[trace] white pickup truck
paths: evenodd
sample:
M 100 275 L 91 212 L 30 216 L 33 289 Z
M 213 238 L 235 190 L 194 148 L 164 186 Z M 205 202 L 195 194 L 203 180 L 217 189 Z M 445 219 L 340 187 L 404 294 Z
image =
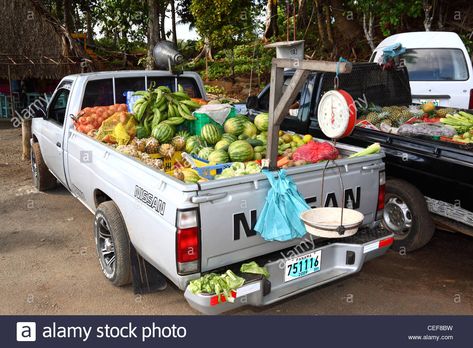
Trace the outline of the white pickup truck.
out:
M 372 55 L 370 61 L 378 63 L 382 58 L 384 49 L 395 44 L 401 44 L 406 51 L 399 57 L 408 70 L 413 104 L 421 104 L 432 101 L 437 106 L 467 109 L 473 109 L 473 68 L 469 54 L 459 35 L 454 32 L 446 32 L 431 31 L 427 32 L 412 32 L 396 34 L 386 38 L 377 46 Z
M 185 297 L 192 307 L 204 313 L 212 314 L 219 313 L 246 305 L 261 306 L 275 302 L 315 287 L 358 272 L 366 261 L 384 254 L 392 243 L 392 235 L 380 226 L 383 208 L 385 172 L 382 154 L 351 158 L 345 157 L 361 148 L 340 144 L 336 145 L 344 158 L 336 161 L 341 168 L 345 201 L 364 214 L 363 225 L 355 236 L 338 239 L 303 238 L 284 242 L 267 242 L 253 230 L 269 189 L 269 183 L 263 173 L 193 184 L 186 184 L 133 158 L 118 152 L 111 147 L 75 130 L 72 116 L 86 106 L 107 105 L 124 102 L 124 92 L 131 90 L 143 90 L 153 82 L 174 89 L 181 83 L 191 96 L 205 98 L 203 83 L 198 75 L 190 72 L 177 75 L 162 71 L 122 71 L 83 74 L 67 76 L 59 84 L 47 108 L 45 117 L 34 118 L 32 124 L 31 154 L 33 177 L 37 188 L 42 191 L 53 188 L 59 181 L 95 215 L 94 234 L 101 267 L 105 276 L 116 286 L 129 284 L 135 271 L 132 249 L 162 276 L 184 291 L 188 283 L 204 274 L 232 269 L 238 271 L 239 264 L 254 260 L 268 269 L 270 277 L 243 275 L 247 282 L 234 293 L 234 302 L 220 301 L 211 294 L 195 294 L 185 290 Z M 290 168 L 287 171 L 310 206 L 335 206 L 342 201 L 339 172 L 334 166 L 330 166 L 325 174 L 324 197 L 320 197 L 323 163 Z M 309 274 L 296 277 L 285 277 L 289 265 L 314 252 L 319 255 L 320 267 Z

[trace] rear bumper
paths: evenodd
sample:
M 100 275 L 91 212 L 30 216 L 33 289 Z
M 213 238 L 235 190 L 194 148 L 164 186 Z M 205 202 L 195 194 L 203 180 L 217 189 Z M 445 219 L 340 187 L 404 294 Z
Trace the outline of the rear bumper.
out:
M 206 314 L 218 314 L 247 305 L 256 306 L 262 306 L 271 304 L 305 291 L 353 274 L 360 271 L 364 262 L 385 254 L 393 242 L 392 235 L 387 232 L 377 238 L 368 240 L 349 238 L 320 247 L 315 247 L 307 251 L 287 256 L 301 256 L 317 250 L 321 250 L 321 270 L 304 277 L 286 282 L 284 281 L 285 265 L 285 257 L 266 263 L 266 267 L 271 275 L 268 280 L 260 276 L 248 279 L 243 286 L 233 293 L 234 303 L 227 302 L 223 297 L 219 300 L 216 295 L 204 294 L 193 294 L 186 288 L 184 295 L 190 306 L 200 312 Z

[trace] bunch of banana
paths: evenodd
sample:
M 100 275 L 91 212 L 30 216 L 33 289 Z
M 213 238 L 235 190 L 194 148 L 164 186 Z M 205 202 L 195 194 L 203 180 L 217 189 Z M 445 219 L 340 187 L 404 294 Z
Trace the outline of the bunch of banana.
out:
M 166 86 L 160 86 L 153 89 L 152 87 L 146 91 L 138 91 L 133 94 L 141 96 L 141 98 L 137 100 L 133 106 L 133 113 L 136 120 L 147 129 L 151 122 L 151 128 L 153 128 L 161 122 L 176 126 L 181 124 L 187 120 L 196 120 L 192 113 L 194 110 L 200 107 L 199 103 L 193 102 L 185 92 L 182 86 L 178 84 L 178 90 L 174 93 Z

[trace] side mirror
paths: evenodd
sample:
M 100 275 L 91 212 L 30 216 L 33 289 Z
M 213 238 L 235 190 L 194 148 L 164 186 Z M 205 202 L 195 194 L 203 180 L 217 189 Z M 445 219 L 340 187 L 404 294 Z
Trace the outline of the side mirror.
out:
M 246 101 L 246 106 L 247 110 L 253 109 L 257 109 L 259 104 L 259 100 L 257 96 L 249 96 Z

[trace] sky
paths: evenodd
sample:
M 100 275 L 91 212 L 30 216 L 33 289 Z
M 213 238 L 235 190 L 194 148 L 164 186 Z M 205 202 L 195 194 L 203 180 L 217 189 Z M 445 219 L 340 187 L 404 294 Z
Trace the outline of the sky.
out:
M 187 40 L 195 40 L 199 38 L 199 36 L 195 30 L 196 29 L 191 29 L 189 28 L 189 24 L 177 24 L 176 26 L 177 36 L 178 39 Z M 172 27 L 172 23 L 170 16 L 167 16 L 165 20 L 165 26 L 166 30 L 170 30 Z M 179 23 L 180 19 L 181 18 L 177 15 L 176 21 Z

